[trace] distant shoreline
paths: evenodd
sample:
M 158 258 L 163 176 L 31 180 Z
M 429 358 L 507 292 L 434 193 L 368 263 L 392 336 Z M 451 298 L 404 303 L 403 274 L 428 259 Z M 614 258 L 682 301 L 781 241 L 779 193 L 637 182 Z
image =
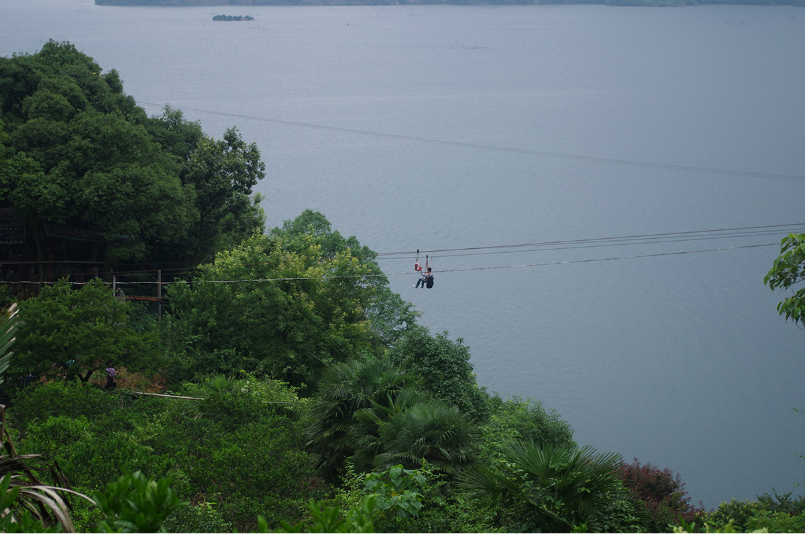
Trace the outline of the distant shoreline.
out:
M 805 0 L 95 0 L 95 5 L 116 6 L 259 6 L 285 5 L 300 6 L 304 5 L 319 6 L 427 5 L 561 5 L 578 4 L 643 7 L 678 7 L 702 5 L 752 5 L 804 7 Z

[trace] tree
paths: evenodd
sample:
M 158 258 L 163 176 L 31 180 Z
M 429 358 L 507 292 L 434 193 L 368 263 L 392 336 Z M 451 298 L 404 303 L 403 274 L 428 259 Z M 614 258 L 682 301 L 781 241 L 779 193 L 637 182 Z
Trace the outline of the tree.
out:
M 457 468 L 470 463 L 470 445 L 478 436 L 478 431 L 469 418 L 456 407 L 434 398 L 416 385 L 414 375 L 404 371 L 385 358 L 365 357 L 331 365 L 324 373 L 311 406 L 307 445 L 310 450 L 319 454 L 319 469 L 322 474 L 334 479 L 348 461 L 359 472 L 383 470 L 400 463 L 407 468 L 419 468 L 424 460 L 440 471 L 454 473 Z
M 381 449 L 374 462 L 378 468 L 388 468 L 395 464 L 400 463 L 410 469 L 420 468 L 425 461 L 439 471 L 455 474 L 457 470 L 472 463 L 471 445 L 480 435 L 478 428 L 473 424 L 469 417 L 456 407 L 437 399 L 430 401 L 417 403 L 402 411 L 393 414 L 379 426 Z
M 580 449 L 573 447 L 538 446 L 530 441 L 511 445 L 505 452 L 506 462 L 503 473 L 497 473 L 484 466 L 478 466 L 465 471 L 462 478 L 464 487 L 483 502 L 499 507 L 498 523 L 509 531 L 536 532 L 571 532 L 578 526 L 593 531 L 638 531 L 639 523 L 626 492 L 616 474 L 621 464 L 621 456 L 614 453 L 601 454 L 588 445 Z M 617 515 L 620 520 L 614 523 L 612 515 Z
M 478 444 L 478 455 L 491 461 L 503 458 L 503 452 L 510 446 L 518 442 L 531 441 L 540 446 L 574 446 L 573 429 L 556 411 L 545 409 L 541 401 L 532 399 L 523 399 L 517 396 L 503 401 L 497 394 L 488 399 L 490 417 L 481 424 L 482 437 Z
M 76 291 L 64 280 L 53 286 L 44 288 L 38 296 L 24 301 L 20 306 L 20 325 L 17 335 L 18 366 L 23 372 L 41 375 L 51 378 L 64 377 L 67 372 L 87 382 L 95 371 L 103 369 L 109 365 L 133 368 L 148 368 L 151 364 L 155 354 L 146 337 L 136 333 L 128 327 L 127 303 L 116 300 L 111 289 L 103 284 L 100 279 L 96 279 Z
M 377 353 L 381 353 L 384 349 L 395 345 L 402 336 L 416 325 L 416 320 L 421 314 L 413 309 L 411 302 L 405 302 L 400 296 L 389 289 L 387 279 L 375 261 L 377 254 L 366 246 L 362 246 L 354 235 L 344 239 L 338 231 L 332 230 L 331 224 L 322 213 L 310 210 L 306 210 L 292 221 L 285 221 L 282 228 L 273 228 L 269 234 L 274 237 L 281 237 L 290 244 L 296 242 L 301 236 L 308 236 L 320 247 L 323 257 L 331 259 L 340 253 L 348 253 L 368 270 L 368 276 L 360 281 L 370 299 L 366 299 L 364 309 L 370 324 L 370 329 L 375 338 L 374 345 Z
M 181 260 L 192 260 L 196 263 L 209 261 L 215 253 L 232 248 L 256 232 L 263 233 L 265 216 L 259 205 L 261 199 L 259 195 L 252 196 L 252 189 L 265 175 L 265 167 L 255 143 L 247 144 L 235 128 L 228 129 L 220 141 L 207 136 L 202 131 L 199 123 L 186 121 L 181 111 L 166 107 L 161 116 L 150 118 L 145 127 L 163 149 L 179 159 L 180 165 L 179 175 L 183 184 L 194 191 L 196 216 L 186 238 L 172 246 L 163 246 L 155 253 L 160 259 Z
M 218 254 L 214 264 L 201 266 L 192 284 L 177 283 L 169 287 L 168 296 L 171 307 L 171 320 L 168 326 L 168 339 L 179 358 L 174 361 L 174 378 L 184 379 L 243 370 L 278 378 L 298 386 L 314 383 L 325 366 L 331 362 L 345 361 L 355 354 L 370 349 L 369 325 L 363 310 L 371 296 L 363 287 L 362 278 L 370 272 L 346 251 L 331 259 L 322 258 L 320 249 L 310 237 L 303 236 L 292 243 L 279 239 L 256 235 L 231 251 Z
M 313 214 L 319 226 L 303 225 L 299 220 L 286 223 L 285 229 L 273 229 L 268 236 L 254 235 L 230 251 L 218 254 L 214 264 L 201 266 L 193 283 L 172 285 L 167 292 L 171 307 L 171 319 L 167 326 L 168 340 L 178 357 L 173 360 L 173 379 L 201 378 L 211 374 L 227 374 L 241 369 L 278 378 L 297 386 L 314 384 L 327 364 L 345 361 L 363 352 L 377 352 L 380 347 L 370 311 L 387 295 L 382 290 L 389 284 L 373 259 L 374 253 L 359 245 L 354 237 L 345 240 L 336 232 L 329 232 L 330 223 L 320 214 Z M 395 315 L 403 320 L 408 316 L 402 312 Z
M 804 268 L 804 253 L 806 249 L 806 242 L 803 234 L 790 234 L 781 240 L 780 254 L 775 260 L 773 266 L 764 278 L 764 283 L 774 290 L 778 288 L 787 289 L 796 284 L 803 282 L 806 272 Z M 780 315 L 785 315 L 786 320 L 792 319 L 797 324 L 804 325 L 804 288 L 800 287 L 793 296 L 783 300 L 777 306 Z
M 178 177 L 176 160 L 160 148 L 143 126 L 147 116 L 124 91 L 116 70 L 101 76 L 101 68 L 89 57 L 77 51 L 73 45 L 49 41 L 38 54 L 0 58 L 0 104 L 7 145 L 0 155 L 1 201 L 16 206 L 32 227 L 40 262 L 44 257 L 44 221 L 102 233 L 107 241 L 107 262 L 143 258 L 153 242 L 174 242 L 186 233 L 193 218 L 193 189 L 182 184 Z
M 738 532 L 760 532 L 763 527 L 768 532 L 799 532 L 804 530 L 804 497 L 800 495 L 793 499 L 791 491 L 780 495 L 773 489 L 773 497 L 767 493 L 757 496 L 755 501 L 732 499 L 728 502 L 723 502 L 716 508 L 700 517 L 698 523 L 705 524 L 709 531 L 716 532 L 715 529 L 729 524 Z
M 478 386 L 470 359 L 469 350 L 461 338 L 454 342 L 449 339 L 446 331 L 431 337 L 425 327 L 409 328 L 397 341 L 389 353 L 391 360 L 405 369 L 419 375 L 421 384 L 437 398 L 457 406 L 463 412 L 478 420 L 485 418 L 487 414 L 487 392 Z
M 418 398 L 411 388 L 414 378 L 384 358 L 366 357 L 333 364 L 326 369 L 317 385 L 317 392 L 311 403 L 310 414 L 311 422 L 306 434 L 307 448 L 318 455 L 317 467 L 322 474 L 330 478 L 335 478 L 347 459 L 351 458 L 359 464 L 359 471 L 372 469 L 375 455 L 380 451 L 379 426 L 390 414 L 404 409 Z
M 204 135 L 199 124 L 183 120 L 181 111 L 165 108 L 161 116 L 150 118 L 123 90 L 123 85 L 115 69 L 102 75 L 100 66 L 69 43 L 47 42 L 38 54 L 0 58 L 0 203 L 16 206 L 32 228 L 40 262 L 44 260 L 44 222 L 97 232 L 106 238 L 106 268 L 117 262 L 136 260 L 200 262 L 238 243 L 256 231 L 263 231 L 265 219 L 258 195 L 252 196 L 252 189 L 266 173 L 255 143 L 246 144 L 235 128 L 226 131 L 221 141 Z

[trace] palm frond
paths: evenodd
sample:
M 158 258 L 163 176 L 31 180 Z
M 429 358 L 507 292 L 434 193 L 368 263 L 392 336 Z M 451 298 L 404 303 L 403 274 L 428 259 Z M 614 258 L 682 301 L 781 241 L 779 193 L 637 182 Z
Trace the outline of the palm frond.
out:
M 11 357 L 13 354 L 10 349 L 15 340 L 15 331 L 17 327 L 17 306 L 15 302 L 14 304 L 0 315 L 0 384 L 3 384 L 3 375 L 9 366 Z

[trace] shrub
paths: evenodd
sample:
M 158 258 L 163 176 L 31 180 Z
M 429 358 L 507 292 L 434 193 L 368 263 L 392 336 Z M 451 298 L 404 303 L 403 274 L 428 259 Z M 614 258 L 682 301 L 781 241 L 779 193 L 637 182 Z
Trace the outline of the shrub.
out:
M 748 519 L 745 525 L 746 531 L 757 532 L 762 529 L 766 529 L 767 532 L 806 532 L 806 524 L 803 511 L 798 515 L 790 515 L 784 512 L 773 512 L 765 510 L 760 510 Z
M 540 401 L 516 396 L 508 400 L 503 400 L 496 395 L 489 398 L 488 407 L 491 416 L 481 427 L 483 437 L 479 443 L 479 456 L 490 459 L 503 458 L 503 452 L 508 446 L 521 441 L 531 441 L 542 446 L 559 446 L 574 445 L 572 427 L 554 410 L 546 410 Z
M 675 474 L 667 468 L 661 469 L 649 463 L 643 465 L 635 458 L 632 464 L 623 464 L 619 474 L 624 485 L 650 516 L 650 532 L 671 532 L 672 526 L 680 523 L 681 518 L 689 523 L 704 512 L 701 502 L 699 508 L 689 504 L 690 498 L 686 496 L 685 486 L 679 474 Z
M 184 533 L 193 532 L 229 532 L 233 531 L 233 524 L 224 521 L 216 507 L 216 504 L 212 502 L 204 502 L 194 506 L 184 506 L 177 509 L 165 518 L 163 526 L 166 532 Z
M 116 397 L 90 385 L 77 382 L 64 382 L 59 381 L 45 384 L 37 384 L 23 389 L 16 398 L 11 412 L 12 422 L 16 428 L 24 432 L 30 422 L 36 419 L 43 421 L 52 416 L 64 416 L 70 418 L 76 418 L 83 415 L 90 419 L 113 412 L 117 407 L 119 401 Z
M 792 499 L 791 492 L 780 495 L 773 489 L 773 497 L 766 493 L 757 497 L 756 501 L 732 499 L 728 502 L 722 503 L 703 518 L 704 522 L 711 527 L 716 528 L 732 523 L 733 527 L 739 531 L 750 531 L 765 528 L 770 532 L 799 532 L 804 531 L 804 496 Z
M 169 481 L 148 479 L 138 471 L 133 474 L 121 476 L 117 481 L 109 484 L 104 492 L 93 492 L 93 498 L 104 517 L 97 527 L 99 532 L 159 532 L 163 522 L 168 515 L 179 507 L 187 505 L 186 501 L 181 503 L 169 485 Z

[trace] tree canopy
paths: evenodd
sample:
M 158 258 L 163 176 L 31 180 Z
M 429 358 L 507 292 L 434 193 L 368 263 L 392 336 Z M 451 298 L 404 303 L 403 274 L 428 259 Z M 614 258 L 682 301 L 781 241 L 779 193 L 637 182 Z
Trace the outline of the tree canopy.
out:
M 173 372 L 185 379 L 235 371 L 241 369 L 278 378 L 298 386 L 313 383 L 327 364 L 346 360 L 359 353 L 376 351 L 387 329 L 406 328 L 405 321 L 414 318 L 409 305 L 398 298 L 389 300 L 388 282 L 373 259 L 375 255 L 352 238 L 345 239 L 330 230 L 330 224 L 320 213 L 306 212 L 297 219 L 271 231 L 268 236 L 256 234 L 231 250 L 217 255 L 214 263 L 202 265 L 191 283 L 176 283 L 167 290 L 170 306 L 170 341 L 176 354 Z M 396 324 L 383 323 L 384 334 L 374 332 L 372 311 L 385 304 L 396 309 L 383 316 L 397 318 Z M 307 224 L 311 219 L 319 225 Z
M 64 280 L 53 286 L 43 288 L 38 296 L 22 302 L 20 306 L 20 324 L 17 336 L 15 367 L 22 373 L 30 373 L 51 378 L 62 377 L 80 377 L 82 381 L 87 381 L 95 371 L 103 369 L 109 365 L 143 368 L 149 368 L 156 352 L 147 335 L 136 332 L 129 327 L 128 303 L 117 300 L 110 289 L 97 278 L 79 290 L 73 290 Z
M 125 94 L 119 74 L 113 69 L 103 75 L 100 65 L 68 43 L 47 42 L 37 54 L 22 54 L 0 59 L 0 206 L 15 206 L 30 225 L 42 261 L 43 222 L 99 232 L 107 242 L 105 261 L 109 264 L 128 260 L 203 259 L 263 228 L 263 216 L 250 190 L 265 174 L 256 145 L 244 142 L 235 128 L 228 130 L 220 142 L 205 136 L 198 124 L 184 121 L 181 112 L 167 108 L 160 117 L 148 118 L 132 97 Z

